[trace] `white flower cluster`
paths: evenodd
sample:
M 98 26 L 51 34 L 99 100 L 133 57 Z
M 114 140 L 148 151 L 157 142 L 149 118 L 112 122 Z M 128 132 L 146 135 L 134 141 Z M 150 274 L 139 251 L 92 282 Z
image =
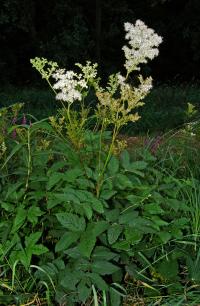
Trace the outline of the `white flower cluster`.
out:
M 65 71 L 65 69 L 58 69 L 52 76 L 57 82 L 54 84 L 53 89 L 61 91 L 56 95 L 56 99 L 59 100 L 67 102 L 70 104 L 77 100 L 81 101 L 82 97 L 81 93 L 82 89 L 87 88 L 87 85 L 85 80 L 84 79 L 82 74 L 78 74 L 73 71 Z
M 129 42 L 130 47 L 125 46 L 121 49 L 124 51 L 126 60 L 125 65 L 128 73 L 134 70 L 139 70 L 141 69 L 137 66 L 142 63 L 147 63 L 147 59 L 152 59 L 157 56 L 159 52 L 157 48 L 162 41 L 162 37 L 156 34 L 153 29 L 149 28 L 145 25 L 143 21 L 137 20 L 134 25 L 128 22 L 124 24 L 125 30 L 127 33 L 125 37 Z

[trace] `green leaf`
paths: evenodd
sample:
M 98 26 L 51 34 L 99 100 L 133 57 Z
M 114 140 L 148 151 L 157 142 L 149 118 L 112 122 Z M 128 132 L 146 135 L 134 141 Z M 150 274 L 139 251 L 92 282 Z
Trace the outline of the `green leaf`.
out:
M 97 237 L 102 233 L 107 230 L 108 226 L 109 228 L 109 223 L 106 221 L 98 221 L 92 224 L 94 225 L 93 229 L 94 235 Z
M 167 232 L 158 232 L 157 234 L 160 238 L 163 243 L 167 243 L 171 238 L 171 234 Z
M 73 274 L 69 269 L 65 269 L 65 273 L 64 274 L 65 276 L 61 279 L 60 283 L 63 287 L 64 288 L 70 290 L 76 291 L 76 286 L 77 284 L 80 280 L 82 276 L 82 273 L 76 272 L 78 271 L 73 271 Z
M 129 168 L 130 162 L 130 156 L 127 150 L 124 150 L 122 154 L 121 155 L 121 161 L 122 165 L 125 170 Z
M 86 216 L 89 221 L 91 219 L 93 215 L 93 211 L 91 207 L 91 204 L 87 202 L 83 203 L 81 203 Z
M 39 245 L 36 245 L 32 247 L 31 246 L 31 250 L 32 254 L 40 256 L 38 255 L 40 255 L 45 253 L 49 251 L 48 248 L 41 244 L 37 244 Z
M 17 208 L 17 212 L 16 216 L 14 220 L 13 226 L 11 232 L 12 233 L 13 233 L 17 232 L 24 223 L 26 219 L 27 215 L 27 211 L 25 210 L 23 206 Z
M 91 296 L 91 288 L 88 288 L 86 285 L 86 284 L 85 280 L 81 280 L 77 287 L 77 288 L 79 299 L 82 303 L 85 303 L 87 299 Z
M 63 227 L 68 229 L 69 230 L 73 232 L 82 232 L 84 231 L 86 226 L 85 221 L 85 219 L 74 214 L 70 213 L 57 213 L 56 216 L 58 220 L 63 226 Z
M 143 237 L 143 233 L 140 231 L 136 229 L 130 228 L 129 227 L 125 229 L 125 235 L 127 242 L 128 242 L 133 245 L 138 243 L 142 238 Z
M 119 160 L 114 156 L 112 156 L 108 164 L 108 170 L 110 175 L 113 176 L 117 174 L 119 170 Z
M 38 217 L 43 215 L 45 213 L 41 211 L 39 207 L 35 206 L 31 206 L 28 211 L 27 218 L 33 225 L 37 224 L 38 220 Z
M 118 238 L 123 230 L 123 227 L 122 226 L 118 224 L 113 224 L 115 225 L 110 226 L 107 232 L 108 240 L 109 244 L 113 244 Z
M 110 251 L 109 249 L 103 246 L 97 246 L 94 251 L 93 254 L 93 258 L 99 260 L 106 260 L 108 261 L 118 256 L 119 255 L 115 253 Z
M 78 247 L 79 250 L 82 255 L 88 258 L 90 258 L 91 253 L 92 251 L 95 246 L 96 242 L 96 236 L 93 231 L 92 228 L 92 226 L 88 226 L 87 230 L 82 234 L 80 239 L 80 243 Z
M 163 214 L 164 212 L 164 211 L 160 206 L 158 203 L 152 203 L 148 204 L 145 204 L 144 207 L 144 211 L 145 211 L 152 215 L 155 214 Z
M 146 169 L 146 168 L 148 164 L 144 161 L 135 161 L 137 162 L 132 162 L 130 165 L 130 169 L 131 171 L 138 170 L 142 170 Z
M 109 290 L 110 292 L 110 303 L 111 305 L 120 306 L 122 301 L 121 302 L 121 298 L 120 294 L 115 290 L 117 289 L 113 289 L 111 286 Z
M 117 174 L 117 176 L 115 178 L 115 186 L 122 190 L 129 188 L 132 188 L 133 187 L 132 183 L 126 175 L 122 174 Z
M 56 243 L 55 250 L 55 252 L 58 252 L 68 249 L 68 247 L 79 239 L 80 235 L 80 233 L 74 232 L 66 232 L 68 233 L 64 233 L 60 240 Z
M 55 198 L 55 199 L 60 201 L 60 203 L 63 202 L 72 202 L 76 204 L 80 204 L 79 198 L 75 195 L 75 191 L 73 192 L 69 190 L 68 192 L 67 189 L 65 193 L 55 193 L 53 194 Z
M 107 200 L 108 200 L 114 196 L 117 192 L 113 190 L 102 190 L 102 192 L 100 194 L 100 199 Z
M 49 190 L 61 181 L 63 177 L 63 173 L 59 173 L 55 172 L 54 173 L 53 172 L 49 178 L 49 180 L 47 184 L 47 190 Z
M 97 212 L 102 214 L 103 212 L 104 214 L 104 208 L 102 202 L 97 199 L 93 199 L 92 204 L 93 211 L 94 210 Z
M 34 246 L 38 241 L 40 238 L 42 234 L 42 232 L 38 232 L 40 231 L 33 233 L 32 233 L 28 236 L 25 237 L 25 245 L 28 247 Z
M 130 243 L 128 241 L 125 240 L 117 242 L 112 245 L 112 248 L 114 248 L 118 250 L 129 251 L 130 249 Z
M 64 180 L 70 183 L 74 183 L 78 177 L 83 175 L 83 171 L 79 168 L 78 167 L 70 170 L 68 170 L 66 171 L 63 177 Z
M 98 261 L 94 261 L 92 265 L 92 272 L 102 275 L 108 275 L 112 274 L 120 269 L 119 268 L 119 267 L 107 261 L 99 260 Z
M 108 285 L 106 283 L 100 275 L 96 273 L 87 273 L 87 275 L 91 280 L 93 285 L 94 283 L 98 288 L 100 290 L 106 290 L 108 289 Z

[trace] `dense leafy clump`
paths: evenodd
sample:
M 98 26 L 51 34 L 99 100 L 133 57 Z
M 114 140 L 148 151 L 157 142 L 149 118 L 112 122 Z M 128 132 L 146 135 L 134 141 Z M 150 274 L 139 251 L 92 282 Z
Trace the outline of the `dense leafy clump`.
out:
M 151 141 L 145 141 L 139 152 L 131 152 L 124 139 L 119 138 L 120 129 L 130 121 L 134 122 L 140 118 L 134 109 L 143 104 L 142 100 L 151 89 L 151 78 L 144 79 L 140 76 L 136 77 L 136 84 L 128 79 L 130 72 L 138 70 L 135 61 L 131 62 L 131 54 L 127 51 L 126 58 L 129 63 L 126 78 L 119 73 L 110 77 L 106 88 L 101 87 L 95 64 L 87 62 L 85 66 L 78 64 L 81 73 L 57 69 L 57 64 L 37 57 L 32 63 L 51 86 L 62 106 L 56 116 L 36 122 L 21 112 L 22 105 L 17 104 L 1 110 L 0 117 L 0 189 L 1 195 L 0 250 L 1 282 L 0 301 L 6 305 L 18 303 L 57 305 L 86 305 L 102 303 L 113 306 L 121 305 L 130 298 L 129 293 L 134 290 L 133 298 L 140 297 L 150 305 L 152 298 L 158 296 L 162 300 L 162 296 L 180 297 L 187 292 L 189 299 L 191 288 L 195 299 L 199 301 L 198 289 L 200 280 L 199 269 L 199 233 L 200 229 L 199 206 L 199 174 L 198 167 L 192 176 L 182 149 L 161 137 Z M 96 110 L 86 107 L 85 99 L 91 89 L 98 99 Z M 162 40 L 154 35 L 153 30 L 148 31 L 147 38 L 156 38 L 156 43 L 150 43 L 148 51 Z M 141 32 L 147 30 L 143 23 L 138 22 L 135 27 L 141 27 Z M 179 134 L 191 135 L 191 126 Z M 138 64 L 148 58 L 145 52 L 144 56 L 138 59 Z M 129 24 L 127 29 L 134 32 L 134 26 Z M 52 76 L 57 82 L 51 84 Z M 131 46 L 137 49 L 134 44 L 132 40 Z M 157 51 L 153 50 L 153 56 Z M 130 68 L 131 63 L 135 64 Z

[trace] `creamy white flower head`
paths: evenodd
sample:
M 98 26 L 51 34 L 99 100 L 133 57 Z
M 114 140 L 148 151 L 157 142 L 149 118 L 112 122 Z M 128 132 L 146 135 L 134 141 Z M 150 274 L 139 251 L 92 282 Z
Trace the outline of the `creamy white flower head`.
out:
M 125 54 L 126 61 L 125 66 L 128 73 L 134 70 L 140 70 L 139 64 L 143 63 L 147 63 L 147 59 L 152 59 L 157 56 L 159 52 L 157 47 L 159 46 L 162 41 L 162 37 L 156 34 L 153 29 L 147 27 L 143 21 L 137 20 L 134 25 L 128 22 L 124 24 L 125 30 L 127 32 L 125 37 L 129 42 L 129 46 L 125 46 L 122 48 Z
M 63 69 L 59 69 L 51 76 L 57 81 L 54 85 L 53 88 L 60 91 L 56 96 L 56 99 L 59 100 L 65 101 L 71 104 L 75 101 L 77 100 L 81 101 L 82 97 L 81 92 L 84 88 L 87 88 L 87 85 L 84 79 L 82 74 L 77 74 L 73 71 L 66 71 Z

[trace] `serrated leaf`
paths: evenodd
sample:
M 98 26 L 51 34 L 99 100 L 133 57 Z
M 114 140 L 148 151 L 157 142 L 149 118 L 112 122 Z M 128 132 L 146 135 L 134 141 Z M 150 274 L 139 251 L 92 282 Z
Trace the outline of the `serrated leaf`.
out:
M 78 273 L 77 271 L 73 271 L 73 274 L 69 269 L 65 269 L 65 276 L 60 280 L 60 284 L 64 287 L 63 288 L 70 290 L 75 290 L 76 292 L 76 285 L 80 280 L 82 276 L 82 273 Z
M 67 191 L 64 193 L 55 193 L 53 194 L 55 198 L 55 199 L 60 201 L 60 203 L 63 202 L 72 202 L 76 204 L 80 204 L 79 198 L 75 195 L 75 191 L 73 192 Z
M 113 176 L 117 173 L 118 173 L 119 169 L 119 160 L 114 156 L 112 156 L 109 162 L 107 167 L 110 175 Z
M 86 216 L 89 221 L 91 219 L 93 215 L 93 211 L 91 207 L 91 204 L 87 202 L 83 203 L 81 203 Z
M 126 228 L 125 232 L 125 236 L 127 241 L 128 242 L 133 245 L 138 243 L 142 238 L 143 237 L 143 233 L 140 231 L 136 229 L 130 228 Z
M 92 232 L 92 227 L 89 226 L 85 232 L 81 235 L 80 242 L 78 248 L 81 254 L 86 257 L 89 258 L 90 258 L 91 253 L 94 247 L 95 247 L 96 241 L 96 237 L 93 231 Z
M 157 234 L 160 238 L 163 243 L 167 243 L 171 238 L 171 234 L 167 232 L 158 232 Z
M 83 171 L 80 168 L 76 167 L 78 168 L 71 169 L 66 171 L 63 177 L 64 180 L 70 183 L 74 183 L 75 181 L 78 177 L 83 175 Z
M 117 174 L 115 178 L 115 186 L 122 190 L 129 188 L 132 188 L 133 186 L 132 182 L 130 180 L 126 175 L 122 174 Z
M 92 224 L 94 225 L 93 228 L 93 232 L 96 237 L 97 237 L 102 233 L 107 230 L 107 229 L 109 225 L 107 221 L 98 221 Z
M 124 150 L 122 154 L 121 155 L 121 162 L 124 169 L 128 169 L 130 164 L 130 156 L 127 150 Z
M 94 251 L 93 253 L 93 257 L 94 259 L 103 260 L 108 260 L 108 261 L 112 259 L 117 256 L 119 255 L 115 253 L 110 251 L 109 249 L 103 246 L 97 246 Z
M 108 240 L 109 244 L 113 244 L 118 238 L 123 230 L 123 227 L 118 224 L 115 224 L 109 227 L 107 232 Z
M 14 220 L 13 226 L 11 232 L 12 233 L 14 233 L 19 230 L 19 228 L 23 225 L 25 221 L 27 216 L 27 211 L 23 208 L 25 207 L 18 207 L 17 210 L 16 216 Z
M 68 249 L 68 247 L 79 239 L 80 235 L 80 233 L 72 232 L 66 232 L 68 233 L 64 233 L 62 237 L 60 239 L 56 244 L 55 248 L 55 252 L 58 252 Z
M 91 268 L 92 268 L 92 272 L 102 275 L 108 275 L 112 274 L 120 269 L 119 268 L 119 267 L 107 261 L 102 261 L 98 260 L 100 261 L 94 261 Z
M 95 284 L 99 290 L 106 290 L 108 289 L 108 285 L 106 283 L 100 275 L 96 273 L 87 273 L 87 276 L 92 280 L 92 284 Z
M 100 194 L 100 199 L 108 200 L 114 196 L 117 192 L 113 190 L 102 190 L 102 192 Z
M 104 214 L 104 208 L 102 202 L 97 199 L 93 199 L 92 204 L 93 211 L 94 210 L 97 212 L 102 214 L 103 212 Z
M 25 237 L 25 245 L 28 247 L 32 246 L 36 244 L 40 238 L 42 234 L 42 232 L 38 232 L 40 231 L 33 233 L 32 233 L 28 236 Z
M 61 181 L 63 177 L 63 173 L 55 172 L 53 172 L 49 178 L 47 185 L 47 190 L 49 190 Z
M 27 218 L 33 225 L 37 224 L 38 220 L 38 217 L 43 215 L 45 213 L 41 211 L 39 207 L 35 206 L 31 206 L 28 211 Z
M 58 220 L 62 225 L 63 227 L 68 229 L 69 230 L 73 232 L 82 232 L 84 231 L 86 226 L 85 221 L 85 219 L 74 214 L 70 213 L 57 213 L 56 216 Z
M 48 248 L 41 244 L 37 244 L 39 245 L 36 245 L 32 247 L 31 246 L 31 250 L 32 254 L 40 256 L 38 255 L 40 255 L 45 253 L 49 251 Z
M 91 293 L 91 288 L 88 288 L 86 285 L 85 280 L 81 280 L 77 287 L 77 288 L 79 299 L 81 302 L 85 303 L 88 298 L 90 297 Z

